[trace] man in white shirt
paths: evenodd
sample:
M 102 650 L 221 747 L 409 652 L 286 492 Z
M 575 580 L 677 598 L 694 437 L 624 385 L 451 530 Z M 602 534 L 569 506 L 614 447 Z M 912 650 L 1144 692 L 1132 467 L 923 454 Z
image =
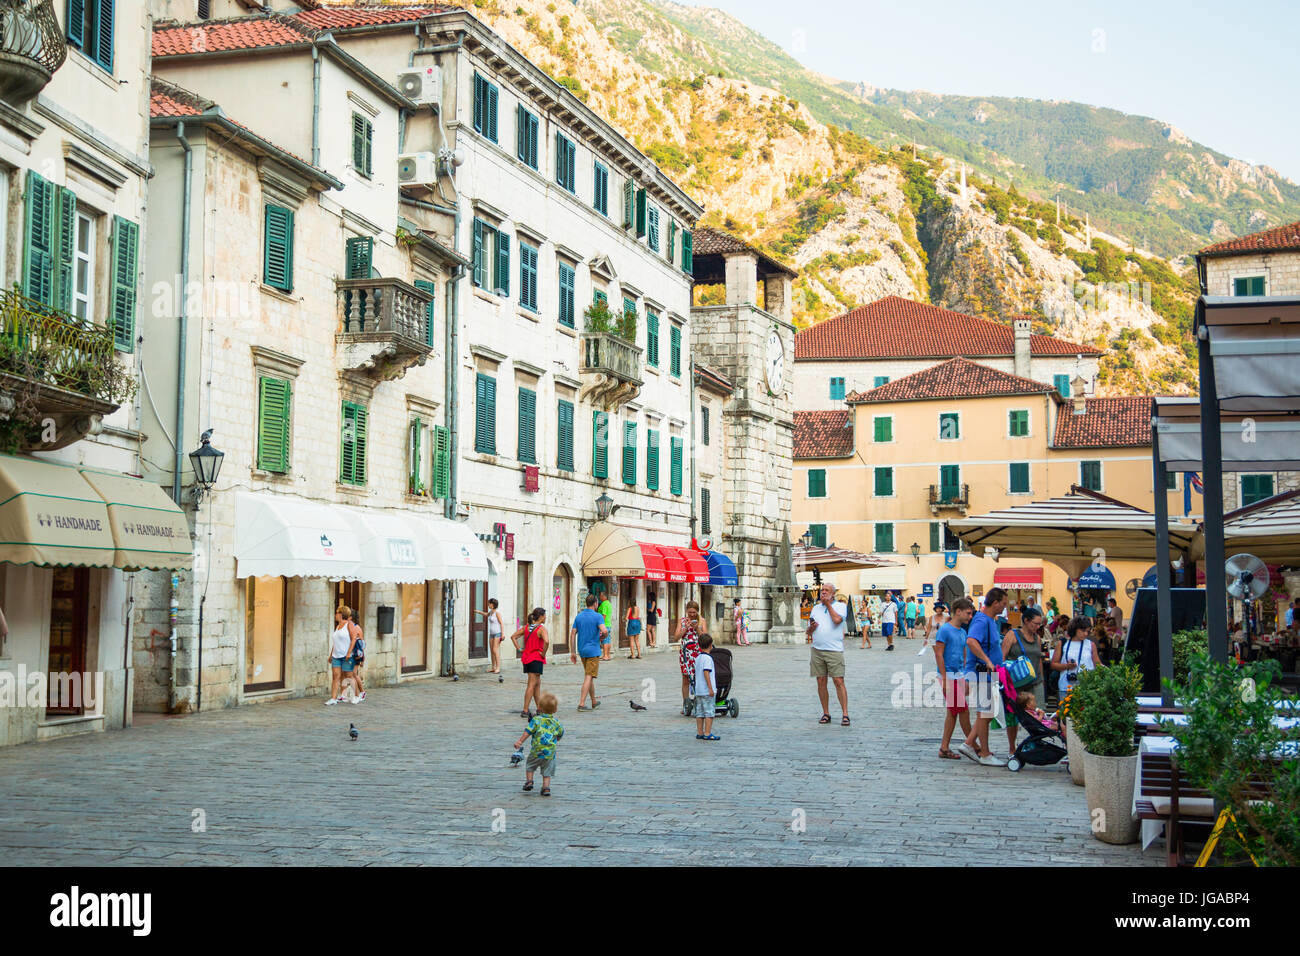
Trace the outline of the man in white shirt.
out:
M 887 650 L 894 650 L 893 638 L 897 620 L 897 606 L 893 599 L 892 591 L 883 603 L 882 608 L 882 632 L 887 641 Z
M 823 713 L 818 723 L 830 724 L 827 678 L 833 680 L 842 713 L 841 726 L 850 726 L 850 719 L 847 712 L 847 692 L 844 682 L 843 640 L 846 628 L 847 608 L 845 602 L 834 600 L 834 587 L 829 584 L 821 584 L 818 602 L 812 607 L 806 637 L 811 646 L 810 674 L 817 679 L 818 693 Z

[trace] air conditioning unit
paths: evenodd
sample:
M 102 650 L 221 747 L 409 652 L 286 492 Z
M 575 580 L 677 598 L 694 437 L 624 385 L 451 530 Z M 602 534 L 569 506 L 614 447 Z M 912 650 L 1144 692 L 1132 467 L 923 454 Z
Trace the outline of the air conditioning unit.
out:
M 428 66 L 421 69 L 409 69 L 398 74 L 396 87 L 403 95 L 418 104 L 437 107 L 440 100 L 440 74 L 437 66 Z
M 437 157 L 431 151 L 398 155 L 398 178 L 399 184 L 409 185 L 424 184 L 431 184 L 437 182 Z

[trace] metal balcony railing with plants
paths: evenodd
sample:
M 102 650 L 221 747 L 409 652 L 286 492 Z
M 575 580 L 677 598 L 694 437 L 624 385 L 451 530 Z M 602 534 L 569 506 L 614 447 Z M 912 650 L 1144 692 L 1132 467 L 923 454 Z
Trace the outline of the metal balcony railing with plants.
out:
M 66 43 L 55 14 L 52 0 L 0 0 L 0 96 L 21 101 L 29 99 L 47 84 L 56 70 L 63 64 L 67 55 Z
M 423 364 L 433 349 L 429 339 L 428 308 L 433 295 L 397 278 L 336 279 L 339 307 L 339 326 L 338 341 L 344 348 L 341 356 L 344 366 L 378 379 L 397 377 L 412 365 Z
M 585 328 L 581 336 L 582 359 L 579 372 L 587 378 L 582 397 L 609 410 L 632 400 L 638 395 L 642 385 L 641 355 L 643 350 L 634 344 L 637 333 L 635 311 L 613 312 L 605 302 L 597 302 L 587 309 L 585 315 Z
M 929 488 L 929 504 L 932 512 L 948 509 L 964 512 L 969 509 L 969 484 L 953 485 L 937 485 L 931 484 Z

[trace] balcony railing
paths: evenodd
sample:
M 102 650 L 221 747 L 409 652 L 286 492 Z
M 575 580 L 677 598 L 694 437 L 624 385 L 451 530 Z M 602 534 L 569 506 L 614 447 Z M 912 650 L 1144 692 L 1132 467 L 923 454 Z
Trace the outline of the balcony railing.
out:
M 46 306 L 14 291 L 0 293 L 0 372 L 30 379 L 37 383 L 65 389 L 105 400 L 110 399 L 101 372 L 116 360 L 111 331 Z
M 55 15 L 52 0 L 0 0 L 0 96 L 21 101 L 28 99 L 46 85 L 54 73 L 65 61 L 67 53 L 65 40 Z
M 962 484 L 957 486 L 939 485 L 931 484 L 929 488 L 929 504 L 932 512 L 948 509 L 965 512 L 969 507 L 969 484 Z
M 362 372 L 376 379 L 385 379 L 397 376 L 413 365 L 422 364 L 432 351 L 427 323 L 428 307 L 433 295 L 396 278 L 337 279 L 339 310 L 339 343 L 343 345 L 342 361 L 345 367 Z
M 641 367 L 641 348 L 610 332 L 586 332 L 581 335 L 582 355 L 581 373 L 589 380 L 584 386 L 583 397 L 608 409 L 617 407 L 635 398 L 642 386 Z

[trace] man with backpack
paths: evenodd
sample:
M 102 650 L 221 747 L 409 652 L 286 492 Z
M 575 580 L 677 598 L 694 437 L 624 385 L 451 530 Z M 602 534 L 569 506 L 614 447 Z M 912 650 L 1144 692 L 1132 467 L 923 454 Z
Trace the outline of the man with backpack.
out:
M 1002 645 L 997 618 L 1006 605 L 1006 591 L 994 586 L 985 595 L 983 608 L 974 615 L 968 628 L 965 677 L 967 682 L 977 686 L 981 709 L 977 710 L 974 724 L 965 741 L 957 748 L 959 753 L 984 766 L 1004 766 L 1006 762 L 993 756 L 989 743 L 989 725 L 1002 712 L 997 667 L 1003 663 Z

